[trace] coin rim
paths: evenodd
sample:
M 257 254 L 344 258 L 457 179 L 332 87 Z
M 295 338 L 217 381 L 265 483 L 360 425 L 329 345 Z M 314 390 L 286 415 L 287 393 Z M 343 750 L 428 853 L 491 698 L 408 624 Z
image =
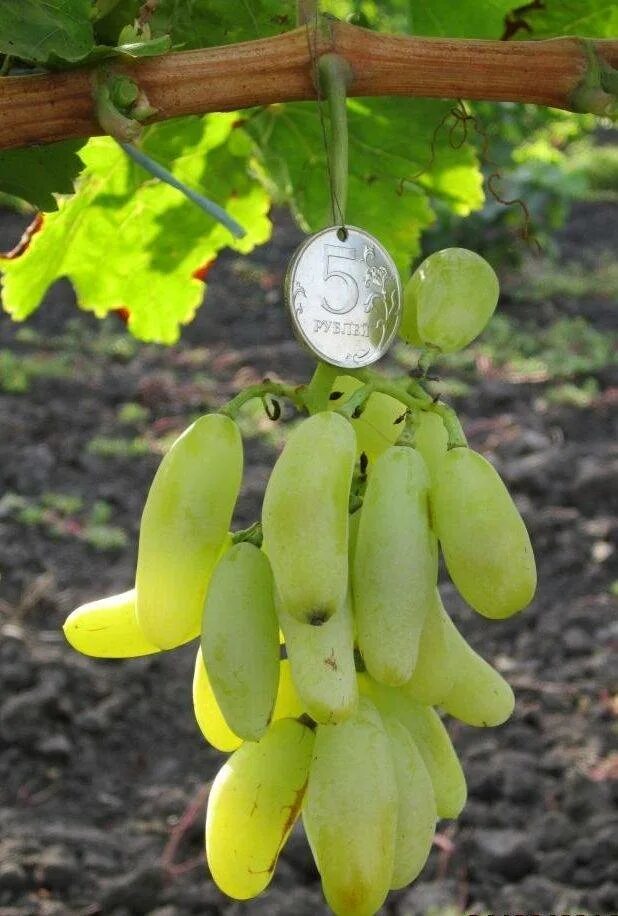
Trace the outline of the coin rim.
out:
M 297 340 L 309 350 L 313 356 L 328 364 L 345 369 L 363 368 L 373 364 L 383 358 L 389 350 L 398 331 L 403 317 L 403 288 L 400 275 L 392 256 L 379 240 L 365 229 L 347 224 L 343 226 L 331 226 L 312 234 L 302 241 L 291 256 L 284 279 L 284 291 L 287 308 Z M 392 332 L 384 343 L 382 350 L 373 359 L 353 367 L 347 363 L 330 358 L 317 352 L 313 343 L 304 331 L 298 320 L 292 303 L 291 290 L 291 280 L 294 269 L 304 252 L 314 240 L 328 233 L 337 233 L 343 227 L 347 232 L 354 231 L 360 233 L 373 241 L 380 248 L 391 267 L 394 275 L 399 296 L 400 307 L 395 325 Z

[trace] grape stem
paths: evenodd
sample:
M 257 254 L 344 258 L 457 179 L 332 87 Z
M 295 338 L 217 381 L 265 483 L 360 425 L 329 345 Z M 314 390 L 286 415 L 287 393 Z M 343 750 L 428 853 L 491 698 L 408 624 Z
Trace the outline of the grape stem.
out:
M 440 352 L 439 348 L 431 345 L 428 345 L 422 352 L 419 358 L 418 367 L 422 379 L 426 378 L 430 369 Z
M 459 420 L 454 410 L 442 401 L 434 399 L 418 381 L 411 381 L 407 378 L 397 381 L 390 381 L 371 371 L 363 370 L 351 374 L 364 383 L 338 410 L 349 418 L 360 415 L 372 393 L 382 393 L 400 401 L 403 405 L 413 411 L 422 410 L 434 412 L 441 417 L 448 435 L 448 449 L 467 446 L 467 441 Z
M 239 411 L 248 401 L 255 399 L 263 399 L 268 396 L 287 399 L 292 402 L 297 409 L 312 414 L 326 409 L 328 405 L 330 392 L 334 381 L 339 371 L 336 367 L 320 361 L 317 365 L 310 382 L 306 385 L 294 386 L 265 379 L 262 383 L 251 386 L 244 389 L 218 411 L 235 419 Z
M 330 393 L 335 379 L 340 372 L 336 367 L 318 360 L 315 371 L 310 381 L 302 393 L 302 397 L 306 408 L 311 414 L 319 412 L 326 409 L 328 405 Z
M 349 420 L 359 417 L 372 393 L 381 393 L 396 399 L 412 412 L 421 410 L 434 412 L 441 417 L 447 432 L 449 449 L 467 446 L 467 441 L 459 419 L 453 409 L 427 392 L 420 382 L 406 378 L 391 381 L 370 370 L 359 370 L 347 373 L 329 364 L 319 362 L 308 385 L 294 386 L 265 379 L 262 383 L 247 387 L 219 409 L 220 413 L 236 419 L 241 408 L 252 399 L 264 400 L 268 396 L 287 399 L 299 410 L 312 414 L 327 409 L 330 392 L 336 376 L 340 374 L 352 375 L 363 383 L 337 411 Z
M 263 539 L 262 526 L 260 521 L 256 521 L 247 528 L 237 531 L 232 534 L 232 543 L 237 544 L 243 542 L 249 542 L 257 547 L 261 547 Z
M 219 412 L 233 419 L 237 418 L 240 409 L 248 402 L 254 399 L 262 399 L 269 395 L 290 400 L 298 410 L 303 410 L 307 409 L 304 398 L 305 386 L 294 386 L 265 379 L 262 383 L 250 386 L 244 389 L 218 410 Z

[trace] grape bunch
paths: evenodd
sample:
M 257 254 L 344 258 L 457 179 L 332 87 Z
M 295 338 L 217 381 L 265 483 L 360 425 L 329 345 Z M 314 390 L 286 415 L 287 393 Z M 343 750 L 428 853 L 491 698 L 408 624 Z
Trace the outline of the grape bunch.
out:
M 340 916 L 368 916 L 379 910 L 389 891 L 413 882 L 427 861 L 438 818 L 457 818 L 466 801 L 466 779 L 442 718 L 445 714 L 477 727 L 497 726 L 511 716 L 514 692 L 498 672 L 470 647 L 444 608 L 437 585 L 440 549 L 451 580 L 468 605 L 487 618 L 505 619 L 531 602 L 536 586 L 535 562 L 526 528 L 499 475 L 487 460 L 468 447 L 455 414 L 414 379 L 391 384 L 375 376 L 343 373 L 335 378 L 318 410 L 306 392 L 310 416 L 296 425 L 273 469 L 264 494 L 261 523 L 234 535 L 229 529 L 242 478 L 244 447 L 231 410 L 201 417 L 180 436 L 163 459 L 150 488 L 141 520 L 135 589 L 77 608 L 64 623 L 67 639 L 79 651 L 98 657 L 128 657 L 163 651 L 199 638 L 192 689 L 195 718 L 207 742 L 230 755 L 212 783 L 206 817 L 206 858 L 212 878 L 231 898 L 250 899 L 268 887 L 279 855 L 296 820 L 301 817 L 329 906 Z M 468 344 L 482 329 L 495 308 L 498 290 L 494 272 L 476 253 L 449 248 L 428 257 L 407 282 L 402 337 L 430 353 L 449 352 Z

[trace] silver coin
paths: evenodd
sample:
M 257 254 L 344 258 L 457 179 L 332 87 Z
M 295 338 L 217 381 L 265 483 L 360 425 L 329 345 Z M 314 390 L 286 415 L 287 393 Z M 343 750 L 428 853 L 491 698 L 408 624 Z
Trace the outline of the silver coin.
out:
M 311 236 L 300 245 L 291 259 L 285 279 L 285 295 L 295 331 L 300 340 L 321 360 L 340 367 L 355 368 L 371 365 L 385 354 L 398 330 L 402 311 L 402 288 L 397 269 L 390 255 L 375 238 L 363 230 L 349 226 L 344 229 L 334 226 Z

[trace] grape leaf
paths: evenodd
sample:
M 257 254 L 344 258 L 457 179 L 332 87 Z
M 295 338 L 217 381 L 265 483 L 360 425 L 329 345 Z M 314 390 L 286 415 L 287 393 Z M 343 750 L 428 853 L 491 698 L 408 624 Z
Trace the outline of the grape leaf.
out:
M 381 239 L 402 271 L 408 268 L 411 258 L 418 253 L 420 233 L 435 219 L 429 197 L 440 197 L 457 213 L 464 215 L 483 204 L 482 178 L 473 150 L 469 148 L 452 149 L 448 142 L 448 130 L 441 130 L 436 137 L 433 159 L 431 151 L 434 129 L 449 109 L 448 104 L 423 100 L 389 99 L 355 99 L 348 103 L 349 119 L 350 165 L 347 222 L 361 226 Z M 289 201 L 302 227 L 308 231 L 316 231 L 332 223 L 323 137 L 318 111 L 313 103 L 295 103 L 284 106 L 273 106 L 248 120 L 247 127 L 260 148 L 263 181 L 281 198 Z
M 497 38 L 503 34 L 505 17 L 515 5 L 513 0 L 458 0 L 392 0 L 385 0 L 378 4 L 365 2 L 360 4 L 360 9 L 371 26 L 381 31 L 402 32 L 415 35 L 443 37 Z M 347 18 L 358 11 L 359 4 L 349 0 L 326 0 L 322 8 L 341 19 Z
M 97 44 L 83 61 L 79 61 L 79 66 L 87 65 L 108 59 L 119 58 L 133 59 L 159 56 L 171 50 L 171 40 L 169 36 L 163 35 L 152 39 L 113 46 Z M 62 69 L 71 69 L 65 64 Z
M 76 61 L 86 56 L 93 47 L 94 42 L 91 18 L 91 0 L 5 0 L 0 3 L 0 52 L 32 62 L 45 63 L 52 57 L 68 61 Z
M 504 30 L 504 21 L 506 14 L 513 8 L 513 0 L 458 0 L 457 4 L 451 0 L 412 0 L 409 4 L 409 30 L 411 34 L 431 36 L 481 38 L 499 38 Z
M 238 114 L 231 113 L 173 120 L 147 129 L 142 148 L 172 171 L 178 178 L 222 204 L 247 230 L 246 238 L 238 239 L 171 188 L 155 180 L 127 158 L 121 148 L 108 138 L 91 139 L 80 153 L 86 167 L 78 183 L 77 193 L 63 202 L 58 211 L 45 217 L 42 231 L 36 233 L 23 255 L 11 260 L 2 259 L 4 308 L 19 321 L 36 309 L 49 286 L 59 277 L 68 276 L 74 285 L 80 306 L 101 316 L 120 306 L 129 309 L 129 330 L 143 340 L 173 343 L 179 336 L 179 325 L 190 321 L 203 298 L 204 286 L 193 274 L 227 245 L 245 253 L 269 238 L 271 226 L 267 216 L 270 200 L 261 186 L 251 179 L 248 167 L 253 145 L 244 131 L 234 126 Z
M 540 38 L 564 35 L 576 35 L 584 37 L 615 38 L 618 33 L 618 7 L 615 0 L 545 0 L 539 9 L 523 10 L 521 17 L 528 27 L 517 36 L 523 38 Z
M 57 209 L 57 204 L 54 194 L 65 194 L 73 192 L 73 183 L 83 165 L 77 154 L 85 141 L 73 140 L 48 145 L 0 151 L 0 191 L 27 201 L 37 208 L 48 211 Z
M 280 33 L 294 28 L 296 24 L 296 0 L 238 0 L 234 2 L 227 0 L 193 0 L 189 3 L 176 0 L 160 0 L 150 21 L 154 34 L 170 34 L 173 44 L 182 44 L 183 50 L 252 40 Z

